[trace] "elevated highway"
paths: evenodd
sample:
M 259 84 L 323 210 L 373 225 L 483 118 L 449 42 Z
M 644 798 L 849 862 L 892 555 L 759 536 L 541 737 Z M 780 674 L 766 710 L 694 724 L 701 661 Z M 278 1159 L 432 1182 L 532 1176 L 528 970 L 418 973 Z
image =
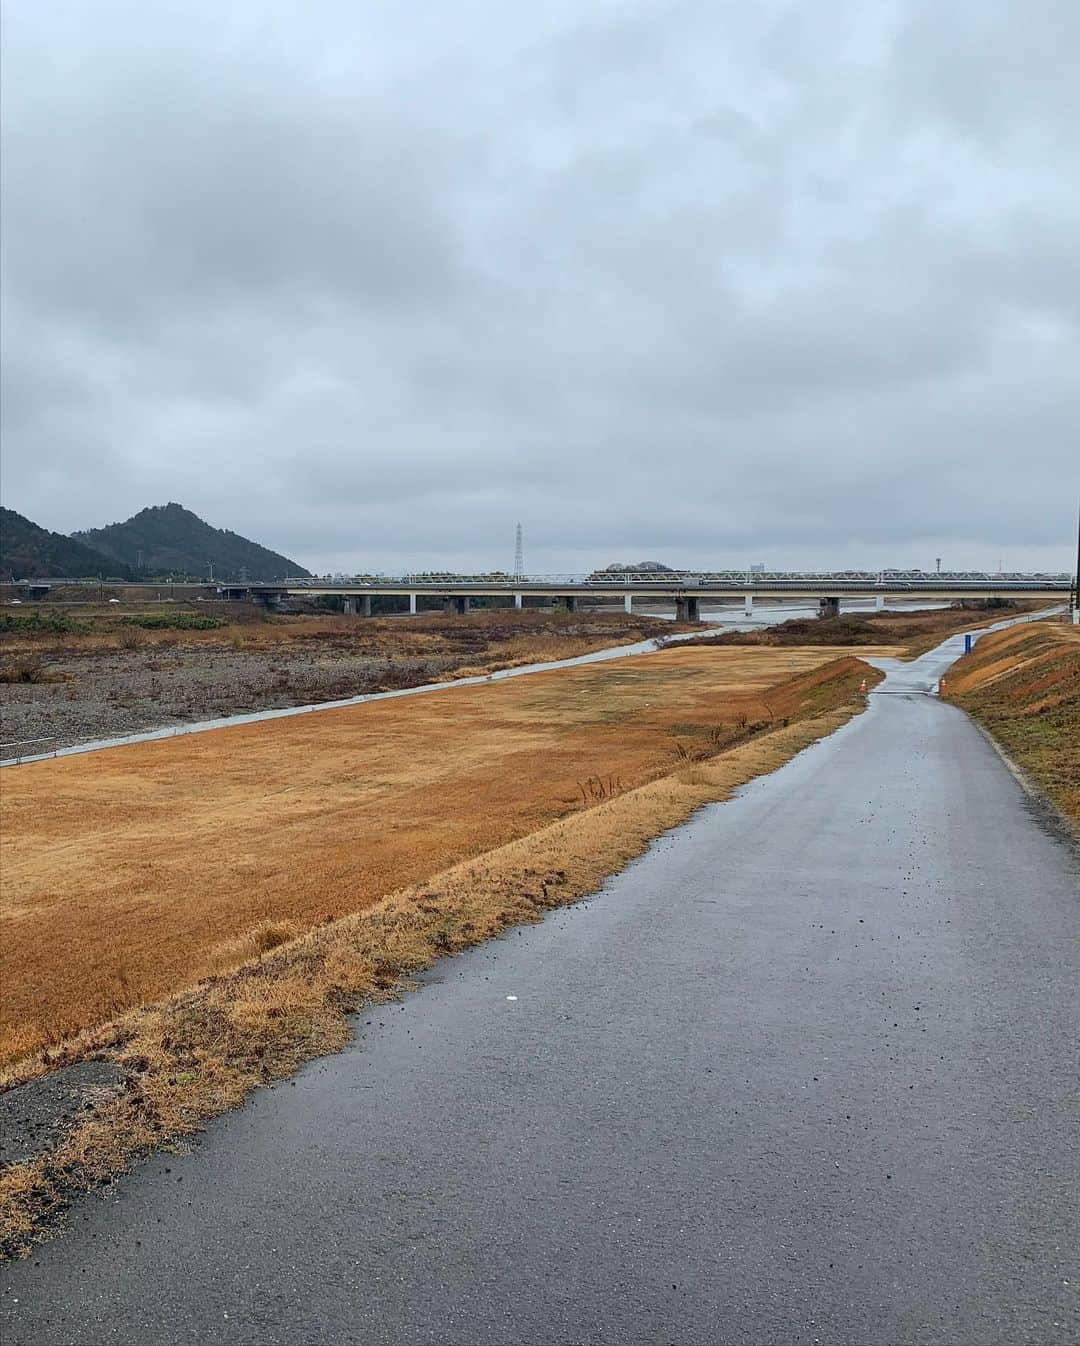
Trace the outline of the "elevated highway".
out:
M 203 584 L 177 581 L 114 582 L 82 579 L 43 578 L 0 582 L 0 601 L 45 599 L 56 589 L 95 590 L 132 597 L 160 598 L 163 593 L 192 600 L 195 596 L 254 601 L 274 608 L 291 598 L 340 597 L 347 612 L 371 615 L 373 598 L 401 600 L 401 609 L 416 613 L 422 600 L 428 609 L 435 603 L 449 612 L 467 613 L 472 599 L 502 599 L 516 607 L 560 604 L 573 611 L 582 601 L 621 602 L 628 613 L 635 601 L 672 603 L 681 619 L 697 620 L 702 605 L 740 603 L 749 614 L 755 599 L 773 602 L 800 598 L 816 605 L 823 615 L 837 615 L 842 600 L 872 600 L 879 609 L 889 601 L 951 602 L 964 599 L 1067 600 L 1076 591 L 1074 578 L 1066 574 L 1047 575 L 956 573 L 925 576 L 922 572 L 831 572 L 752 574 L 729 571 L 716 573 L 596 572 L 590 575 L 514 577 L 501 573 L 481 575 L 415 574 L 393 577 L 378 575 L 326 578 L 284 578 L 268 582 L 230 581 Z
M 822 616 L 838 615 L 842 599 L 871 599 L 881 609 L 889 599 L 939 601 L 1006 599 L 1029 601 L 1060 599 L 1069 595 L 1073 586 L 1069 577 L 1009 577 L 897 579 L 845 578 L 825 575 L 792 577 L 718 578 L 695 575 L 624 575 L 528 579 L 469 577 L 367 577 L 327 580 L 285 580 L 267 584 L 223 585 L 217 589 L 221 597 L 255 600 L 274 607 L 291 597 L 341 597 L 348 612 L 371 613 L 373 597 L 407 599 L 409 612 L 416 612 L 420 598 L 439 600 L 447 611 L 468 612 L 471 599 L 504 598 L 520 609 L 529 601 L 560 604 L 573 611 L 582 600 L 622 601 L 626 612 L 632 611 L 634 599 L 672 602 L 682 620 L 698 620 L 702 604 L 741 602 L 749 613 L 755 599 L 775 601 L 798 596 L 815 601 Z

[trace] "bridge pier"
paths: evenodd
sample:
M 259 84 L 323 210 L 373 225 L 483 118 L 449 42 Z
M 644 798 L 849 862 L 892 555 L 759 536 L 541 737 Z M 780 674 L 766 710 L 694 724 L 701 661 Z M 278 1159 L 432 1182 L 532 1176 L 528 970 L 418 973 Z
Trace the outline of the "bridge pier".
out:
M 408 596 L 409 600 L 409 606 L 408 610 L 410 615 L 416 615 L 417 609 L 417 594 L 414 592 L 410 592 Z
M 519 592 L 514 594 L 514 605 L 515 609 L 520 610 L 523 608 L 523 594 Z
M 700 620 L 700 610 L 699 599 L 694 596 L 676 597 L 676 620 L 680 622 L 696 622 Z
M 363 595 L 360 601 L 361 607 L 362 615 L 366 617 L 371 617 L 372 613 L 372 595 Z
M 840 598 L 837 596 L 823 596 L 819 598 L 819 618 L 836 618 L 840 616 Z
M 875 597 L 875 611 L 883 611 L 885 608 L 885 597 L 882 593 Z
M 350 595 L 346 595 L 343 599 L 343 610 L 345 615 L 352 616 L 356 614 L 356 599 Z
M 469 613 L 470 609 L 470 600 L 468 596 L 462 595 L 455 596 L 451 595 L 444 597 L 443 612 L 448 615 L 455 613 L 458 615 L 465 615 Z
M 744 595 L 744 617 L 751 617 L 753 613 L 753 595 Z
M 627 593 L 624 597 L 624 612 L 628 615 L 632 615 L 633 607 L 633 598 L 631 594 Z

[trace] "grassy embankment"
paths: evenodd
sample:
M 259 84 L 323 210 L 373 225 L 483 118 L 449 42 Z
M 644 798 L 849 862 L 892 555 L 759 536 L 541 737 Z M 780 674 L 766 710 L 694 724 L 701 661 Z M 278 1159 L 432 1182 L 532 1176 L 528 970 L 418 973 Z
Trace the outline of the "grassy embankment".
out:
M 70 1188 L 92 1185 L 148 1146 L 182 1135 L 301 1062 L 345 1043 L 346 1013 L 432 960 L 592 891 L 661 832 L 753 776 L 772 769 L 856 712 L 867 666 L 832 649 L 793 651 L 672 650 L 640 659 L 258 725 L 18 768 L 5 782 L 5 1055 L 10 1084 L 95 1053 L 117 1062 L 126 1086 L 106 1094 L 44 1156 L 9 1169 L 0 1183 L 0 1228 L 10 1247 L 20 1246 Z
M 1080 838 L 1080 629 L 1060 623 L 1043 622 L 1015 627 L 980 638 L 973 651 L 955 665 L 947 680 L 947 696 L 981 723 L 1063 814 L 1076 835 Z
M 712 755 L 752 734 L 818 709 L 817 683 L 834 651 L 726 651 L 673 649 L 657 655 L 275 721 L 8 769 L 2 794 L 4 883 L 0 961 L 5 997 L 0 1019 L 0 1063 L 13 1060 L 258 953 L 266 923 L 291 922 L 296 932 L 360 909 L 399 888 L 673 771 L 689 758 Z

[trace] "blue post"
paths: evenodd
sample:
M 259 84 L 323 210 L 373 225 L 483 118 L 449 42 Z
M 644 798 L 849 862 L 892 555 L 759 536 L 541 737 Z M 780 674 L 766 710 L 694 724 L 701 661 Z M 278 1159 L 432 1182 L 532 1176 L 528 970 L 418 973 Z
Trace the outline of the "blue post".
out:
M 973 635 L 970 633 L 966 633 L 964 639 L 964 650 L 965 654 L 969 654 L 972 650 L 973 646 Z

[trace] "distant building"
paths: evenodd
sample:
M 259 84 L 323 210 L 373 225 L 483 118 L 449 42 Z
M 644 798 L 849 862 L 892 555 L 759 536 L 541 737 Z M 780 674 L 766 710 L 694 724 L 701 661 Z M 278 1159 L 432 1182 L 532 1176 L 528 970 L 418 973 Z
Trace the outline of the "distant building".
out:
M 750 573 L 757 574 L 762 574 L 766 573 L 766 565 L 763 563 L 755 563 L 750 566 Z

